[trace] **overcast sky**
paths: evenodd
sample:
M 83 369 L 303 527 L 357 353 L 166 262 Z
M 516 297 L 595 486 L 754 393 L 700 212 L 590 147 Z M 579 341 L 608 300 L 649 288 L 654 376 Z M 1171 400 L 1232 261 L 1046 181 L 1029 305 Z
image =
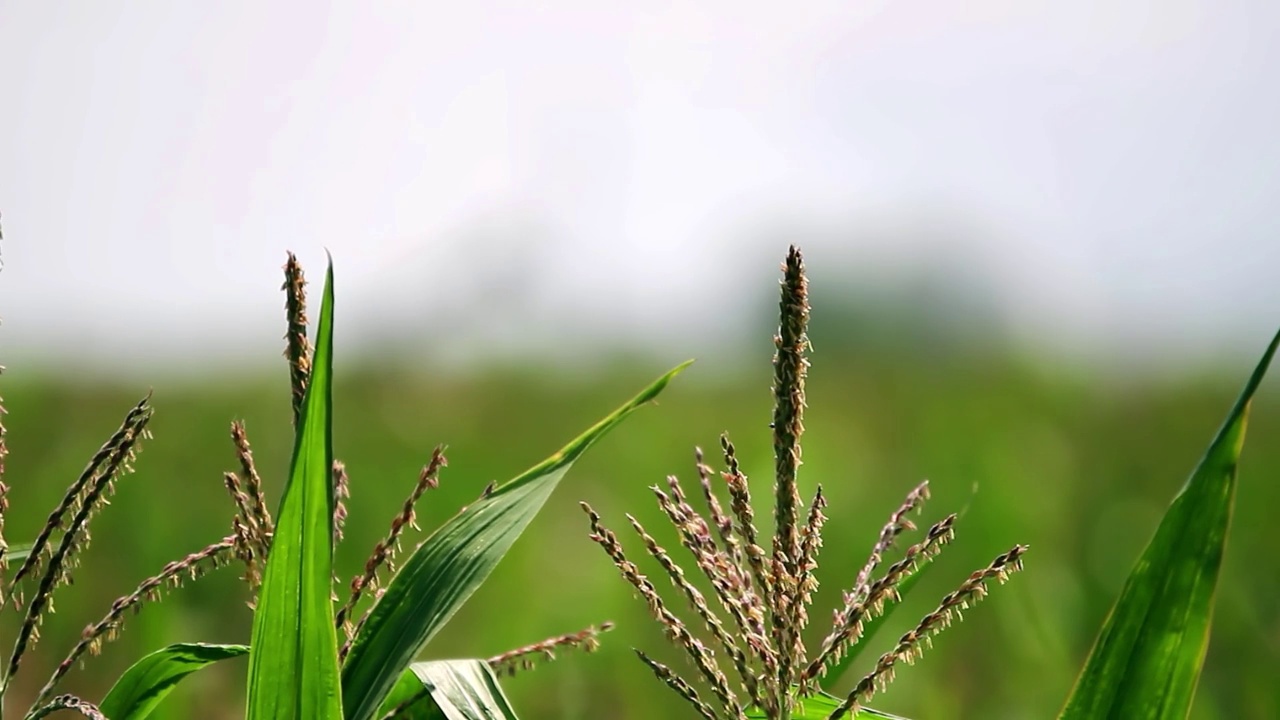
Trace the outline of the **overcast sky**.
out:
M 318 280 L 327 247 L 337 262 L 342 333 L 394 320 L 409 328 L 445 327 L 448 345 L 518 344 L 528 337 L 666 337 L 697 346 L 760 293 L 747 288 L 772 273 L 790 238 L 802 240 L 812 265 L 846 269 L 845 282 L 881 279 L 942 256 L 960 283 L 984 283 L 1019 330 L 1059 344 L 1088 340 L 1102 354 L 1127 346 L 1255 355 L 1280 323 L 1280 4 L 1273 0 L 1049 2 L 1023 0 L 736 2 L 120 2 L 0 0 L 0 205 L 5 239 L 0 287 L 0 356 L 58 353 L 121 362 L 274 354 L 280 330 L 279 270 L 285 248 L 297 251 Z

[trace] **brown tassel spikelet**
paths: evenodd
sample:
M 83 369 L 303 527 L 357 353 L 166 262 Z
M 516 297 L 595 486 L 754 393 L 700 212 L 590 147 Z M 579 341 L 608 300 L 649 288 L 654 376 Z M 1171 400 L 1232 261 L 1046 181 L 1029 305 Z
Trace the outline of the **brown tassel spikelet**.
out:
M 378 573 L 384 567 L 394 574 L 394 558 L 399 549 L 400 539 L 407 525 L 416 529 L 416 505 L 426 491 L 439 487 L 439 473 L 448 464 L 442 447 L 436 447 L 427 465 L 422 468 L 417 482 L 392 521 L 387 535 L 377 542 L 361 573 L 352 580 L 348 599 L 335 615 L 335 625 L 346 632 L 347 639 L 340 651 L 340 655 L 344 657 L 349 650 L 351 642 L 363 621 L 352 625 L 348 620 L 366 590 L 377 591 Z
M 285 338 L 286 346 L 284 354 L 289 366 L 293 416 L 295 427 L 300 416 L 311 371 L 312 351 L 307 334 L 306 298 L 305 293 L 306 280 L 301 266 L 293 253 L 289 252 L 283 269 L 285 278 L 282 288 L 286 296 L 285 306 L 287 327 Z
M 99 621 L 86 627 L 80 640 L 60 664 L 41 690 L 35 704 L 44 703 L 52 694 L 57 684 L 85 653 L 98 654 L 103 643 L 115 639 L 129 611 L 137 612 L 144 603 L 159 601 L 161 592 L 166 588 L 178 588 L 188 579 L 194 580 L 205 572 L 227 563 L 234 554 L 235 539 L 228 537 L 217 543 L 212 544 L 180 560 L 168 563 L 158 574 L 143 581 L 133 592 L 114 601 L 106 615 Z
M 35 559 L 42 551 L 41 545 L 51 548 L 50 538 L 55 529 L 61 529 L 66 515 L 71 516 L 56 547 L 49 556 L 20 628 L 4 676 L 9 679 L 16 671 L 25 652 L 38 637 L 38 628 L 45 614 L 50 610 L 52 593 L 59 586 L 69 581 L 69 571 L 78 555 L 89 543 L 88 523 L 93 515 L 111 493 L 116 479 L 129 471 L 139 443 L 146 433 L 146 426 L 152 414 L 148 396 L 138 403 L 127 415 L 121 426 L 99 453 L 101 459 L 91 463 L 82 479 L 73 485 L 37 537 L 37 542 L 18 574 L 39 566 Z
M 550 661 L 555 659 L 557 650 L 576 649 L 590 654 L 598 649 L 600 644 L 599 637 L 602 633 L 612 630 L 614 626 L 612 622 L 604 622 L 598 628 L 593 626 L 579 631 L 549 638 L 540 642 L 520 647 L 487 659 L 486 663 L 495 673 L 510 676 L 519 672 L 533 669 L 538 659 Z

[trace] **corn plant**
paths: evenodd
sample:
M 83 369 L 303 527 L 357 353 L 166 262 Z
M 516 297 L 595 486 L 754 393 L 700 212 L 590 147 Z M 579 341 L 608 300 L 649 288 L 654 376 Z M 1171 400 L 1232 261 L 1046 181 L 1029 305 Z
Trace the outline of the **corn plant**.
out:
M 808 288 L 801 252 L 792 246 L 782 270 L 779 329 L 775 337 L 773 435 L 774 459 L 773 508 L 774 536 L 766 541 L 757 526 L 749 484 L 728 436 L 720 437 L 726 469 L 720 475 L 728 492 L 726 512 L 700 448 L 695 451 L 696 471 L 706 514 L 692 507 L 678 477 L 668 477 L 666 487 L 652 486 L 658 504 L 714 593 L 715 601 L 709 603 L 663 546 L 631 514 L 626 517 L 638 537 L 712 638 L 709 643 L 697 638 L 686 622 L 672 612 L 654 585 L 625 554 L 620 540 L 588 503 L 581 503 L 590 520 L 591 536 L 645 601 L 667 636 L 685 653 L 711 698 L 705 698 L 692 682 L 638 649 L 639 660 L 706 720 L 762 718 L 787 720 L 792 718 L 893 717 L 863 706 L 875 693 L 890 682 L 899 663 L 913 663 L 939 632 L 985 596 L 990 585 L 1021 569 L 1026 546 L 1016 545 L 970 576 L 875 663 L 874 668 L 841 698 L 823 691 L 821 681 L 839 676 L 847 668 L 851 648 L 879 622 L 924 568 L 953 539 L 955 514 L 937 521 L 893 563 L 876 576 L 900 536 L 916 528 L 908 517 L 928 498 L 928 482 L 916 486 L 885 525 L 835 613 L 832 627 L 811 654 L 803 638 L 818 581 L 816 575 L 826 503 L 820 483 L 803 513 L 798 481 L 808 358 Z
M 711 601 L 687 578 L 688 573 L 633 515 L 626 516 L 641 544 L 711 637 L 704 641 L 670 608 L 657 588 L 624 551 L 621 541 L 587 502 L 580 505 L 589 517 L 590 538 L 602 547 L 628 584 L 632 585 L 696 674 L 692 680 L 636 649 L 642 663 L 705 720 L 803 719 L 892 716 L 863 705 L 889 684 L 899 663 L 911 664 L 961 612 L 986 596 L 989 585 L 1021 569 L 1026 546 L 1017 544 L 971 575 L 890 647 L 850 689 L 838 691 L 830 685 L 848 669 L 858 642 L 873 635 L 929 562 L 953 539 L 955 514 L 940 519 L 876 577 L 899 536 L 916 528 L 907 517 L 928 498 L 928 482 L 915 487 L 881 530 L 869 556 L 835 610 L 833 625 L 811 653 L 803 638 L 814 590 L 826 503 L 820 483 L 803 513 L 798 487 L 809 344 L 807 286 L 801 253 L 793 246 L 782 269 L 779 331 L 775 337 L 773 436 L 773 537 L 766 541 L 757 526 L 748 480 L 727 435 L 720 438 L 725 468 L 718 484 L 700 449 L 695 450 L 695 468 L 705 513 L 693 508 L 677 476 L 652 489 L 657 503 L 713 592 Z M 1208 451 L 1167 512 L 1124 587 L 1060 716 L 1065 720 L 1173 720 L 1187 717 L 1208 642 L 1214 593 L 1225 544 L 1249 405 L 1280 342 L 1276 335 Z
M 406 528 L 415 528 L 415 506 L 424 494 L 436 486 L 447 459 L 438 446 L 360 573 L 339 593 L 333 562 L 334 547 L 341 539 L 349 481 L 346 467 L 332 453 L 333 271 L 327 273 L 314 349 L 308 342 L 303 273 L 291 254 L 285 268 L 287 344 L 295 426 L 295 441 L 289 476 L 273 519 L 243 424 L 231 425 L 240 469 L 223 477 L 237 509 L 226 545 L 245 565 L 254 613 L 250 645 L 174 645 L 148 656 L 128 670 L 102 704 L 101 711 L 113 720 L 140 720 L 185 675 L 222 659 L 248 654 L 246 716 L 249 720 L 516 717 L 497 682 L 497 674 L 530 667 L 534 659 L 564 648 L 594 649 L 608 623 L 522 647 L 490 658 L 415 662 L 417 655 L 487 577 L 544 504 L 566 472 L 587 448 L 640 406 L 654 399 L 683 365 L 666 374 L 557 453 L 505 484 L 490 486 L 419 545 L 398 570 L 393 565 Z
M 319 325 L 319 339 L 300 417 L 293 474 L 282 501 L 282 518 L 295 518 L 301 533 L 285 536 L 278 526 L 255 617 L 249 679 L 248 718 L 345 718 L 349 720 L 406 715 L 422 697 L 421 709 L 463 718 L 474 709 L 502 717 L 514 717 L 496 684 L 489 663 L 474 661 L 429 665 L 412 665 L 419 651 L 483 581 L 549 497 L 563 475 L 590 445 L 641 405 L 653 399 L 681 368 L 672 370 L 556 454 L 507 483 L 489 489 L 421 544 L 355 625 L 337 654 L 332 652 L 329 634 L 372 579 L 374 560 L 352 585 L 351 596 L 333 621 L 329 621 L 330 536 L 336 515 L 335 484 L 330 481 L 329 386 L 331 374 L 332 274 L 330 270 Z M 544 652 L 554 645 L 591 644 L 595 635 L 590 631 L 525 648 L 533 652 Z M 508 666 L 529 654 L 518 651 L 493 659 L 493 664 Z M 278 554 L 277 544 L 298 540 L 296 554 Z M 291 650 L 312 644 L 318 660 L 303 652 L 292 659 Z
M 22 717 L 32 720 L 63 710 L 111 720 L 141 720 L 151 714 L 182 678 L 217 661 L 248 655 L 247 718 L 515 718 L 496 678 L 519 671 L 566 648 L 594 649 L 609 623 L 524 646 L 489 658 L 415 662 L 418 653 L 482 583 L 547 500 L 562 477 L 585 450 L 637 408 L 655 398 L 683 365 L 663 376 L 553 456 L 505 484 L 486 487 L 479 497 L 419 544 L 397 573 L 394 562 L 407 529 L 416 529 L 416 504 L 436 484 L 448 460 L 438 446 L 363 568 L 340 593 L 332 557 L 342 534 L 349 483 L 346 467 L 332 457 L 331 416 L 333 301 L 333 273 L 327 274 L 315 349 L 307 339 L 305 279 L 292 253 L 285 267 L 287 346 L 296 434 L 289 476 L 273 519 L 245 428 L 238 421 L 230 427 L 240 469 L 223 476 L 235 508 L 229 536 L 168 565 L 128 595 L 115 601 L 102 619 L 86 627 L 81 640 L 59 664 Z M 72 485 L 32 544 L 12 549 L 3 541 L 5 432 L 0 423 L 0 608 L 17 610 L 23 618 L 8 662 L 0 667 L 0 703 L 26 652 L 37 642 L 40 623 L 51 612 L 53 591 L 70 581 L 70 571 L 89 542 L 88 523 L 130 468 L 153 412 L 149 395 L 137 404 Z M 244 564 L 254 618 L 250 645 L 179 643 L 146 655 L 126 671 L 100 703 L 55 691 L 60 681 L 80 661 L 118 634 L 126 616 L 170 587 L 237 559 Z M 34 587 L 28 602 L 22 590 Z
M 297 417 L 297 436 L 291 474 L 281 502 L 279 523 L 269 532 L 245 533 L 244 549 L 267 557 L 255 610 L 248 679 L 247 718 L 361 718 L 408 715 L 415 707 L 447 714 L 472 707 L 503 716 L 514 716 L 486 663 L 476 660 L 412 666 L 417 653 L 485 578 L 541 506 L 567 468 L 588 445 L 644 399 L 620 411 L 562 453 L 503 487 L 491 488 L 423 543 L 384 588 L 377 588 L 378 569 L 390 561 L 401 530 L 413 522 L 413 506 L 424 490 L 434 485 L 445 458 L 438 448 L 387 535 L 378 545 L 339 608 L 334 608 L 332 550 L 344 513 L 340 499 L 346 486 L 345 469 L 332 461 L 331 410 L 333 284 L 331 269 L 326 283 L 314 356 L 306 357 L 300 273 L 290 272 L 290 355 Z M 373 589 L 379 596 L 357 622 L 350 620 L 361 596 Z M 251 527 L 256 520 L 242 509 L 240 527 Z

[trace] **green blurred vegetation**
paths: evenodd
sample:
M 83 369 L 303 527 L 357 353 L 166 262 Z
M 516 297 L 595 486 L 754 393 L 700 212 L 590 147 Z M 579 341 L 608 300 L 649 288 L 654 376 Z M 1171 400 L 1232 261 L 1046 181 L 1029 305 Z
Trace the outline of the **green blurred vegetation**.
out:
M 801 485 L 806 496 L 821 481 L 831 502 L 816 606 L 834 608 L 889 514 L 920 478 L 933 481 L 924 523 L 961 510 L 955 541 L 854 668 L 858 674 L 953 586 L 1016 541 L 1030 544 L 1026 570 L 973 611 L 872 704 L 913 718 L 1046 718 L 1056 714 L 1127 572 L 1244 382 L 1247 364 L 1161 381 L 1064 369 L 999 349 L 933 352 L 921 343 L 870 352 L 825 337 L 817 325 Z M 484 656 L 607 619 L 619 623 L 596 655 L 570 654 L 505 683 L 516 707 L 527 718 L 684 718 L 688 707 L 648 674 L 628 649 L 635 645 L 670 663 L 682 663 L 599 548 L 588 541 L 578 499 L 590 500 L 646 569 L 641 546 L 623 532 L 630 511 L 655 532 L 666 528 L 647 488 L 673 473 L 691 481 L 694 444 L 713 450 L 721 431 L 729 431 L 759 495 L 770 486 L 768 343 L 759 343 L 749 364 L 697 363 L 673 383 L 656 407 L 646 408 L 586 455 L 491 579 L 428 649 L 427 657 Z M 402 363 L 344 363 L 339 349 L 335 395 L 335 450 L 352 475 L 346 538 L 336 558 L 344 579 L 358 571 L 437 442 L 448 445 L 449 468 L 420 505 L 420 523 L 427 532 L 495 479 L 507 479 L 548 455 L 682 357 L 623 361 L 589 370 L 495 366 L 465 376 Z M 89 623 L 99 618 L 109 603 L 170 561 L 228 534 L 232 508 L 220 476 L 236 465 L 227 425 L 245 420 L 273 505 L 278 499 L 291 445 L 286 368 L 272 373 L 166 380 L 154 388 L 157 413 L 136 467 L 95 523 L 92 543 L 16 681 L 15 697 L 27 698 Z M 1193 718 L 1272 718 L 1280 706 L 1274 671 L 1280 664 L 1280 535 L 1273 518 L 1280 491 L 1272 481 L 1280 470 L 1280 392 L 1264 383 L 1242 462 L 1238 503 L 1217 605 L 1214 635 Z M 1 388 L 8 408 L 10 509 L 5 530 L 10 543 L 31 539 L 64 489 L 147 386 L 66 375 L 45 377 L 15 366 Z M 251 620 L 234 565 L 189 585 L 128 621 L 121 637 L 69 678 L 65 688 L 97 700 L 132 661 L 167 642 L 246 642 Z M 167 718 L 236 718 L 242 713 L 243 662 L 233 661 L 193 677 L 171 697 Z M 827 614 L 818 613 L 809 631 L 816 639 L 826 632 Z

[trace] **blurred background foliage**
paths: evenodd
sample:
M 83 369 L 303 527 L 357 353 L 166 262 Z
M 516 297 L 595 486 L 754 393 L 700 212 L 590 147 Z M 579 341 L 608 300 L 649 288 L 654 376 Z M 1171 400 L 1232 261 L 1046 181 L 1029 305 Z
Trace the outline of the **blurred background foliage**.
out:
M 281 237 L 317 272 L 323 246 L 338 258 L 336 448 L 352 475 L 351 516 L 338 558 L 344 576 L 355 574 L 437 443 L 448 444 L 450 465 L 420 512 L 427 531 L 495 479 L 506 479 L 545 457 L 679 360 L 700 358 L 661 398 L 587 454 L 471 605 L 429 647 L 430 657 L 486 655 L 609 619 L 619 624 L 597 656 L 570 656 L 507 685 L 524 718 L 660 718 L 685 710 L 629 653 L 632 645 L 679 663 L 608 561 L 588 540 L 577 500 L 590 500 L 619 531 L 629 510 L 654 530 L 664 528 L 647 488 L 674 472 L 691 479 L 693 446 L 710 448 L 729 430 L 762 496 L 768 494 L 772 282 L 788 241 L 809 251 L 815 349 L 802 492 L 822 481 L 831 502 L 817 607 L 835 607 L 890 512 L 922 477 L 933 481 L 925 522 L 962 510 L 957 539 L 856 667 L 861 669 L 971 571 L 1016 542 L 1030 544 L 1026 571 L 974 612 L 875 704 L 913 718 L 1047 718 L 1056 713 L 1130 565 L 1215 431 L 1275 327 L 1280 100 L 1271 88 L 1280 56 L 1280 3 L 1253 0 L 1152 9 L 1150 3 L 850 2 L 410 3 L 371 11 L 365 3 L 221 2 L 215 4 L 61 3 L 0 3 L 0 98 L 0 185 L 6 234 L 0 279 L 0 390 L 9 411 L 9 542 L 28 540 L 88 458 L 142 394 L 155 388 L 154 438 L 96 526 L 93 544 L 17 681 L 20 696 L 115 599 L 173 559 L 226 535 L 232 510 L 220 477 L 236 465 L 227 425 L 243 419 L 276 500 L 290 453 L 287 370 L 279 359 Z M 1255 407 L 1196 720 L 1274 718 L 1280 711 L 1280 533 L 1273 518 L 1280 495 L 1280 381 L 1272 378 Z M 247 641 L 250 619 L 236 569 L 222 570 L 146 609 L 68 687 L 94 699 L 143 652 L 173 641 Z M 168 718 L 239 718 L 243 662 L 199 673 L 173 695 Z
M 825 635 L 828 614 L 860 566 L 885 519 L 915 482 L 928 477 L 934 493 L 922 521 L 959 511 L 958 536 L 885 631 L 865 645 L 856 674 L 969 573 L 1017 541 L 1031 545 L 1026 572 L 999 590 L 874 701 L 877 707 L 915 718 L 1046 718 L 1057 712 L 1127 571 L 1224 416 L 1252 364 L 1223 362 L 1154 375 L 1062 361 L 1010 342 L 961 303 L 928 295 L 928 281 L 872 302 L 815 274 L 813 340 L 802 492 L 821 482 L 831 503 L 812 636 Z M 760 498 L 769 497 L 770 308 L 761 303 L 749 312 L 755 335 L 693 365 L 662 397 L 587 454 L 482 591 L 428 648 L 427 657 L 483 656 L 608 619 L 619 624 L 596 655 L 570 654 L 506 683 L 523 718 L 680 718 L 688 710 L 635 660 L 630 646 L 680 664 L 637 598 L 591 542 L 577 500 L 588 500 L 621 532 L 629 511 L 652 529 L 664 528 L 648 488 L 673 473 L 691 482 L 695 444 L 713 454 L 720 432 L 729 431 Z M 448 445 L 449 468 L 420 505 L 420 523 L 427 532 L 495 480 L 505 480 L 543 458 L 683 357 L 675 351 L 619 346 L 578 362 L 512 361 L 441 366 L 430 350 L 359 356 L 338 349 L 335 444 L 353 479 L 346 538 L 337 555 L 343 581 L 358 571 L 437 442 Z M 278 498 L 291 444 L 286 369 L 267 364 L 215 373 L 158 372 L 152 439 L 96 525 L 92 544 L 19 682 L 21 697 L 110 603 L 167 562 L 228 534 L 232 509 L 220 476 L 236 464 L 227 430 L 232 419 L 245 420 L 273 504 Z M 1237 508 L 1217 605 L 1214 635 L 1193 718 L 1272 718 L 1278 701 L 1274 669 L 1280 666 L 1280 571 L 1274 513 L 1280 492 L 1272 481 L 1280 465 L 1280 393 L 1264 385 L 1242 464 Z M 149 385 L 144 381 L 71 370 L 12 366 L 3 383 L 11 450 L 6 479 L 12 487 L 5 535 L 12 543 L 29 539 L 87 459 Z M 245 642 L 251 621 L 236 567 L 220 570 L 144 611 L 66 687 L 95 699 L 142 653 L 173 641 Z M 242 663 L 229 663 L 194 677 L 171 698 L 166 718 L 235 718 L 242 712 Z M 619 532 L 634 556 L 650 574 L 640 545 Z

